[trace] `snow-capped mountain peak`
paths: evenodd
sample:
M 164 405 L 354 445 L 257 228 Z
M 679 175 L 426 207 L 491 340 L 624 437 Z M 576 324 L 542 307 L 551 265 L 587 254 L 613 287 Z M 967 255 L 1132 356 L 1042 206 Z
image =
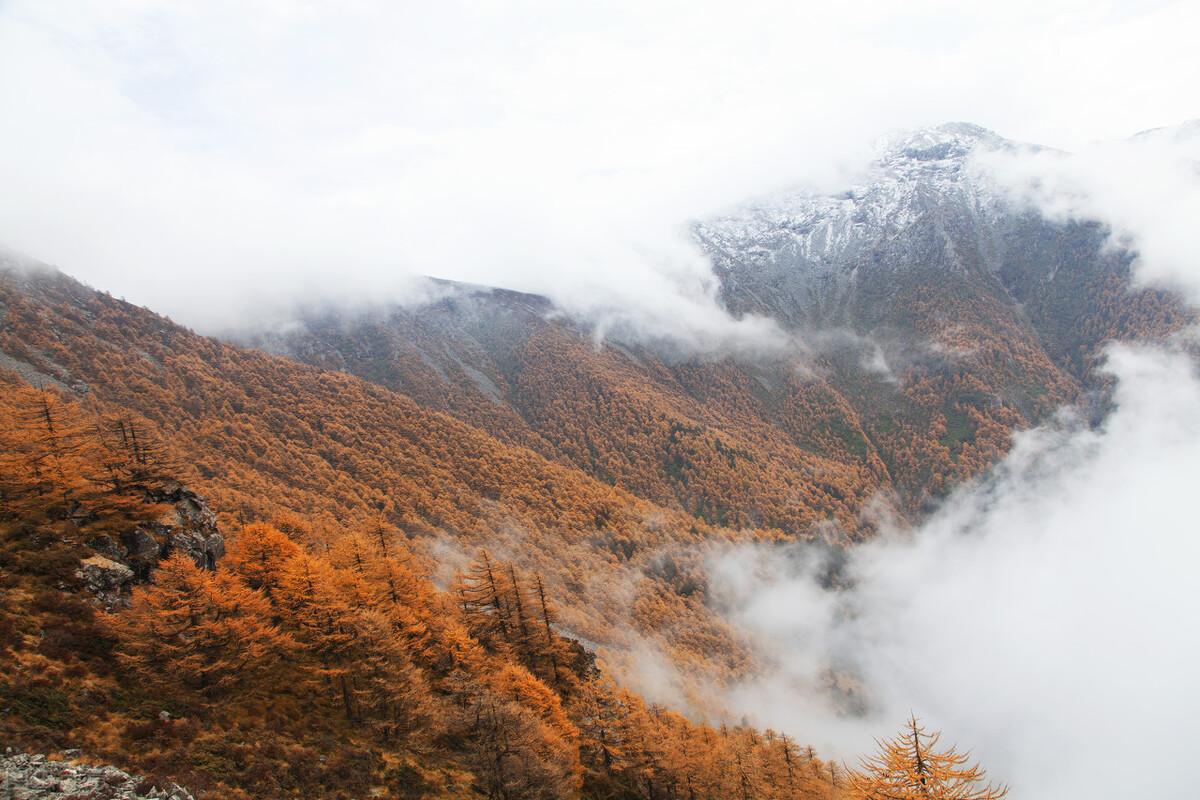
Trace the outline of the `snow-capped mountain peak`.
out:
M 882 161 L 897 158 L 922 161 L 933 161 L 964 157 L 978 146 L 1002 146 L 1006 141 L 991 130 L 967 122 L 951 122 L 909 131 L 883 138 L 877 142 L 877 148 L 883 152 Z
M 720 268 L 738 265 L 756 267 L 787 264 L 798 270 L 825 272 L 835 263 L 845 266 L 853 261 L 854 254 L 894 237 L 926 216 L 994 216 L 1002 197 L 972 169 L 970 156 L 981 148 L 994 149 L 1017 146 L 989 130 L 973 124 L 953 122 L 908 132 L 879 141 L 876 159 L 843 191 L 831 194 L 800 189 L 748 205 L 732 213 L 697 225 L 695 234 Z

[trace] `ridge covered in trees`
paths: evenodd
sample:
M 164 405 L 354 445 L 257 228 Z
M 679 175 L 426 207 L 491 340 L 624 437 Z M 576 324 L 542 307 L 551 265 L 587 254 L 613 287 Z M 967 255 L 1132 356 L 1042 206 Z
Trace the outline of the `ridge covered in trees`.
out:
M 1070 227 L 1050 237 L 1041 228 L 1026 234 L 1048 249 L 1025 253 L 1015 248 L 998 274 L 985 263 L 960 271 L 937 264 L 894 270 L 861 270 L 862 291 L 846 299 L 778 298 L 748 264 L 731 270 L 721 288 L 734 311 L 766 314 L 794 333 L 799 343 L 786 354 L 697 355 L 606 335 L 604 341 L 583 322 L 558 314 L 544 297 L 442 283 L 440 300 L 418 307 L 377 307 L 305 313 L 284 331 L 247 333 L 241 341 L 324 368 L 350 373 L 412 397 L 424 408 L 444 411 L 499 438 L 668 508 L 726 527 L 776 528 L 790 536 L 803 536 L 831 520 L 850 537 L 872 533 L 861 513 L 867 502 L 889 504 L 893 513 L 914 518 L 928 502 L 989 467 L 1007 451 L 1011 432 L 1040 422 L 1104 380 L 1094 372 L 1106 341 L 1161 337 L 1188 325 L 1194 316 L 1171 293 L 1132 286 L 1127 260 L 1105 251 L 1095 233 Z M 792 318 L 797 306 L 815 303 L 814 318 Z M 1064 262 L 1046 278 L 1046 264 Z
M 9 383 L 0 403 L 4 456 L 0 490 L 0 655 L 9 666 L 0 679 L 0 733 L 6 741 L 41 750 L 73 749 L 215 797 L 289 796 L 350 797 L 371 793 L 400 797 L 570 798 L 575 797 L 801 798 L 838 796 L 846 776 L 786 736 L 743 726 L 712 728 L 640 699 L 600 672 L 589 652 L 557 632 L 557 611 L 541 577 L 480 550 L 443 591 L 428 578 L 432 565 L 395 529 L 381 523 L 318 537 L 295 519 L 244 524 L 232 537 L 226 557 L 208 569 L 179 552 L 165 554 L 151 578 L 110 611 L 99 610 L 82 588 L 79 567 L 100 531 L 119 536 L 161 513 L 152 484 L 168 461 L 140 460 L 132 446 L 106 436 L 110 421 L 50 392 Z M 151 473 L 142 483 L 111 479 L 108 466 Z
M 704 549 L 736 540 L 783 538 L 781 530 L 717 528 L 678 510 L 661 507 L 531 451 L 505 443 L 452 417 L 423 409 L 407 397 L 347 375 L 325 371 L 198 336 L 154 314 L 89 289 L 56 272 L 33 272 L 0 276 L 0 303 L 4 308 L 0 348 L 29 380 L 75 392 L 101 413 L 119 413 L 158 432 L 187 469 L 186 483 L 211 500 L 227 528 L 246 522 L 293 517 L 302 518 L 316 540 L 383 522 L 410 535 L 419 551 L 473 553 L 480 545 L 542 577 L 546 590 L 558 601 L 562 628 L 616 655 L 645 640 L 702 679 L 722 680 L 749 668 L 748 644 L 705 604 Z
M 525 366 L 513 374 L 485 374 L 502 395 L 523 398 L 514 406 L 494 407 L 502 417 L 518 407 L 542 434 L 483 417 L 490 430 L 473 427 L 461 404 L 442 414 L 380 384 L 206 338 L 47 269 L 0 270 L 0 354 L 26 381 L 62 387 L 104 413 L 122 415 L 146 429 L 160 430 L 188 471 L 187 482 L 212 500 L 227 524 L 299 515 L 319 537 L 381 519 L 413 536 L 418 549 L 470 553 L 482 545 L 540 576 L 559 603 L 562 628 L 594 644 L 619 675 L 627 652 L 646 643 L 686 670 L 688 701 L 699 703 L 702 685 L 743 674 L 753 667 L 747 643 L 708 607 L 703 562 L 712 549 L 732 541 L 827 536 L 842 540 L 870 531 L 868 498 L 888 498 L 888 482 L 908 474 L 924 492 L 978 472 L 1005 451 L 1009 429 L 1026 423 L 1033 412 L 986 399 L 1018 377 L 1001 333 L 985 334 L 998 310 L 978 314 L 983 323 L 969 330 L 938 327 L 946 301 L 917 293 L 908 302 L 916 324 L 948 348 L 973 351 L 973 366 L 953 372 L 915 369 L 899 388 L 910 411 L 897 415 L 887 401 L 865 418 L 860 400 L 879 386 L 789 377 L 785 407 L 766 404 L 757 388 L 771 376 L 750 374 L 727 361 L 658 364 L 629 349 L 594 347 L 545 322 L 516 339 L 518 352 L 493 356 L 496 365 L 515 357 Z M 1146 299 L 1122 329 L 1151 335 L 1180 321 Z M 1029 355 L 1045 376 L 1034 383 L 1059 388 L 1028 395 L 1047 408 L 1075 389 L 1040 356 Z M 413 372 L 401 388 L 423 398 L 443 383 Z M 966 399 L 946 412 L 947 396 Z

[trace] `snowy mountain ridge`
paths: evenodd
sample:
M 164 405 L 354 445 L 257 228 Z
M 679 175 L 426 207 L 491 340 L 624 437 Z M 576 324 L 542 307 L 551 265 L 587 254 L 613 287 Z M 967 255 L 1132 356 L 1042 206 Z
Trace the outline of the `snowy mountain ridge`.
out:
M 695 225 L 696 236 L 718 263 L 734 258 L 746 264 L 781 262 L 827 268 L 863 247 L 895 235 L 932 213 L 964 213 L 992 219 L 1004 205 L 1003 194 L 972 166 L 971 155 L 980 150 L 1012 149 L 1020 146 L 982 127 L 967 123 L 948 123 L 890 137 L 879 143 L 880 154 L 849 190 L 835 195 L 798 190 L 744 207 L 738 211 Z

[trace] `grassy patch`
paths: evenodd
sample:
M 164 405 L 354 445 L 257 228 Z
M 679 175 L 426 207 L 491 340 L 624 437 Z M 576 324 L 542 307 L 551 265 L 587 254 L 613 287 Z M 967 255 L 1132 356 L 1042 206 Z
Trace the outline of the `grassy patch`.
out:
M 973 440 L 976 426 L 968 414 L 955 410 L 948 410 L 944 413 L 946 421 L 946 432 L 940 439 L 941 444 L 953 450 L 963 443 Z

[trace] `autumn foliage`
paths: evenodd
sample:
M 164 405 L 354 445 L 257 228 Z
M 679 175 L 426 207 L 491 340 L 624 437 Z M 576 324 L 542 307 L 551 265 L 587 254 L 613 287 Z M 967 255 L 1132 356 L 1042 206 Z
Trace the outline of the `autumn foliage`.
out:
M 157 431 L 172 459 L 184 465 L 188 485 L 210 499 L 227 528 L 262 520 L 278 520 L 296 542 L 319 550 L 350 528 L 368 534 L 381 522 L 390 530 L 404 529 L 420 552 L 446 544 L 469 553 L 482 545 L 515 558 L 525 570 L 540 575 L 545 590 L 557 601 L 561 625 L 579 637 L 620 650 L 632 635 L 657 639 L 669 658 L 694 665 L 694 670 L 724 677 L 747 666 L 747 649 L 727 625 L 705 606 L 703 580 L 697 575 L 704 548 L 734 539 L 783 537 L 782 531 L 715 527 L 685 512 L 656 505 L 535 452 L 509 444 L 449 416 L 424 409 L 405 396 L 347 375 L 324 371 L 196 335 L 146 311 L 98 293 L 52 272 L 0 278 L 0 301 L 6 309 L 0 349 L 22 366 L 26 376 L 61 394 L 75 386 L 90 413 L 125 416 L 141 431 Z M 668 573 L 647 568 L 670 561 Z
M 746 727 L 709 727 L 641 700 L 601 673 L 590 653 L 558 632 L 557 612 L 542 578 L 481 550 L 442 591 L 429 580 L 430 564 L 397 529 L 381 524 L 345 529 L 303 545 L 298 521 L 244 524 L 232 538 L 227 556 L 211 570 L 180 554 L 166 554 L 148 582 L 135 588 L 125 607 L 96 613 L 74 576 L 95 529 L 118 533 L 146 519 L 139 507 L 155 508 L 152 490 L 137 498 L 107 483 L 85 495 L 92 458 L 63 459 L 50 478 L 34 468 L 53 447 L 34 424 L 10 426 L 0 521 L 3 589 L 0 621 L 8 669 L 0 682 L 0 696 L 11 712 L 0 725 L 6 739 L 40 749 L 79 746 L 91 756 L 182 782 L 215 796 L 361 796 L 372 790 L 395 796 L 523 798 L 828 797 L 840 774 L 787 737 Z M 8 423 L 30 409 L 53 407 L 52 418 L 79 422 L 75 453 L 104 452 L 102 427 L 87 426 L 87 411 L 46 392 L 16 386 L 3 407 Z M 123 497 L 119 512 L 110 497 Z
M 832 519 L 850 538 L 870 533 L 859 513 L 867 501 L 886 498 L 900 514 L 912 514 L 930 499 L 992 464 L 1007 450 L 1012 430 L 1034 424 L 1096 379 L 1091 368 L 1107 339 L 1162 336 L 1188 322 L 1189 314 L 1166 294 L 1130 289 L 1127 275 L 1111 274 L 1104 260 L 1084 275 L 1061 269 L 1051 291 L 1016 299 L 1036 314 L 1024 315 L 1002 284 L 984 270 L 957 275 L 938 269 L 895 274 L 863 296 L 853 324 L 798 331 L 798 338 L 818 342 L 814 352 L 777 357 L 687 357 L 626 340 L 598 345 L 585 324 L 554 315 L 541 299 L 509 292 L 465 289 L 427 307 L 310 316 L 284 334 L 266 334 L 253 342 L 327 369 L 341 370 L 408 395 L 425 408 L 444 411 L 494 436 L 658 504 L 717 525 L 776 529 L 800 537 Z
M 183 782 L 212 797 L 311 796 L 690 798 L 998 798 L 1004 796 L 965 755 L 944 747 L 915 720 L 857 768 L 846 770 L 780 733 L 725 723 L 696 687 L 746 674 L 755 667 L 750 647 L 709 607 L 703 563 L 709 549 L 731 541 L 869 535 L 861 514 L 869 498 L 884 497 L 902 515 L 1002 456 L 1011 431 L 1033 422 L 1086 385 L 1103 340 L 1166 334 L 1189 320 L 1165 295 L 1127 292 L 1118 278 L 1088 282 L 1073 338 L 1008 320 L 995 302 L 908 286 L 898 304 L 932 351 L 899 365 L 891 383 L 829 354 L 808 375 L 761 363 L 752 371 L 728 360 L 656 361 L 643 351 L 595 346 L 568 328 L 542 320 L 489 363 L 487 375 L 432 379 L 429 363 L 415 356 L 373 366 L 367 380 L 207 339 L 52 273 L 0 276 L 0 348 L 12 372 L 0 372 L 0 696 L 5 740 L 41 750 L 80 746 L 88 755 Z M 213 499 L 229 538 L 228 554 L 212 569 L 168 551 L 121 608 L 101 612 L 84 592 L 79 567 L 94 543 L 157 520 L 181 479 Z M 634 641 L 648 641 L 698 681 L 686 688 L 690 716 L 651 703 L 622 687 L 622 651 Z M 1033 319 L 1052 314 L 1030 297 Z
M 957 752 L 955 747 L 939 748 L 940 732 L 927 732 L 914 715 L 909 719 L 901 733 L 895 737 L 879 741 L 879 754 L 863 759 L 860 771 L 851 774 L 849 797 L 859 800 L 999 800 L 1008 794 L 1007 788 L 986 783 L 985 772 L 977 765 L 971 764 L 969 755 Z

